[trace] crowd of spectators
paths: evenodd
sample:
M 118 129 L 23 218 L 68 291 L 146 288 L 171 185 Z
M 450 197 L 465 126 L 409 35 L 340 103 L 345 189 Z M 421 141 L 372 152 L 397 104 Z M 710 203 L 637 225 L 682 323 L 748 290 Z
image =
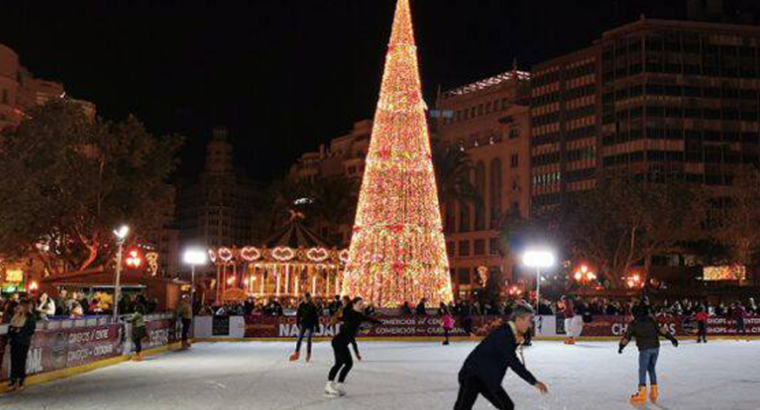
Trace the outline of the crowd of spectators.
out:
M 60 289 L 56 298 L 44 292 L 38 295 L 14 293 L 0 297 L 0 321 L 8 324 L 21 300 L 29 300 L 35 318 L 42 321 L 60 318 L 80 318 L 85 316 L 109 314 L 113 312 L 113 305 L 99 292 L 89 294 L 77 291 L 70 292 L 66 289 Z M 154 313 L 159 305 L 157 299 L 149 299 L 143 294 L 123 294 L 119 304 L 119 313 L 124 314 L 130 314 L 136 311 L 137 306 L 142 306 L 146 313 Z

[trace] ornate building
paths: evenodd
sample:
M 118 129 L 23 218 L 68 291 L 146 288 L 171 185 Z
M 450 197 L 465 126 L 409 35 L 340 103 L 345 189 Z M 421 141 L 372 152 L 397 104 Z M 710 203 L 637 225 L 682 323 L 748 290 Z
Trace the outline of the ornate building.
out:
M 227 140 L 228 134 L 226 128 L 214 128 L 212 140 L 208 143 L 205 169 L 198 180 L 181 184 L 178 190 L 176 214 L 176 227 L 179 232 L 179 249 L 184 249 L 190 246 L 196 246 L 208 248 L 243 246 L 251 242 L 252 236 L 251 226 L 253 217 L 252 211 L 255 204 L 253 200 L 255 185 L 243 174 L 233 169 L 232 144 Z M 183 272 L 189 268 L 183 266 Z
M 530 192 L 529 144 L 530 124 L 529 118 L 530 74 L 514 70 L 442 93 L 437 100 L 437 137 L 441 143 L 464 150 L 475 165 L 469 179 L 482 199 L 482 203 L 466 203 L 452 200 L 444 205 L 445 230 L 455 292 L 461 297 L 466 297 L 473 291 L 482 287 L 481 273 L 487 268 L 488 280 L 502 280 L 514 283 L 520 279 L 514 269 L 512 260 L 502 250 L 499 231 L 502 220 L 508 215 L 527 217 L 529 212 Z

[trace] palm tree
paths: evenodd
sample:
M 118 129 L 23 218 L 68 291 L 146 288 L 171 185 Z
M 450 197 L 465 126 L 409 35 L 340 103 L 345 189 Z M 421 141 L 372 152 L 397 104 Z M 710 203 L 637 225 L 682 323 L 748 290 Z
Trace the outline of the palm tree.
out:
M 470 175 L 471 171 L 474 167 L 468 154 L 464 151 L 456 147 L 433 143 L 432 156 L 440 205 L 443 206 L 448 203 L 457 202 L 461 204 L 472 203 L 479 203 L 483 200 L 470 180 Z

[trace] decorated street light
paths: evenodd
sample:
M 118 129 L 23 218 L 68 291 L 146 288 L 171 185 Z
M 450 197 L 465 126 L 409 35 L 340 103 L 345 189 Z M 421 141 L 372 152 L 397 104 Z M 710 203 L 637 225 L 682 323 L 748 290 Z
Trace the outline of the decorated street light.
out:
M 121 290 L 120 287 L 120 278 L 123 260 L 122 261 L 123 251 L 123 246 L 130 229 L 127 225 L 124 225 L 113 231 L 118 246 L 115 277 L 114 295 L 113 318 L 115 321 L 118 317 L 118 307 Z
M 552 267 L 555 263 L 555 256 L 552 250 L 544 248 L 539 248 L 535 249 L 530 249 L 525 252 L 522 259 L 524 265 L 530 268 L 536 268 L 536 313 L 538 314 L 539 305 L 540 301 L 541 269 Z
M 206 265 L 208 259 L 207 252 L 201 249 L 195 248 L 190 248 L 184 251 L 183 259 L 184 263 L 191 266 L 191 304 L 195 304 L 195 272 L 196 266 Z
M 575 271 L 573 277 L 577 282 L 584 283 L 588 283 L 596 281 L 597 276 L 594 272 L 589 269 L 587 265 L 584 264 L 579 267 L 579 269 Z

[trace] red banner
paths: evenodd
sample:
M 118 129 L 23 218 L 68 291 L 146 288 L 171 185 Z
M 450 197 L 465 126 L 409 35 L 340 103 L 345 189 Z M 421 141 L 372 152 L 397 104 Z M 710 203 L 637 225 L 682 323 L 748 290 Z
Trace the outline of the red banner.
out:
M 595 316 L 591 323 L 584 323 L 581 337 L 601 337 L 622 336 L 626 331 L 631 319 L 626 316 Z M 677 336 L 688 336 L 695 335 L 697 330 L 697 326 L 696 322 L 693 318 L 681 316 L 662 316 L 657 318 L 658 321 L 664 329 Z M 708 318 L 707 329 L 708 336 L 722 335 L 733 336 L 738 335 L 735 319 L 717 317 Z M 745 331 L 747 335 L 760 335 L 760 317 L 749 317 L 744 319 L 745 325 Z
M 443 337 L 444 332 L 441 323 L 441 316 L 419 316 L 387 317 L 381 316 L 376 318 L 383 324 L 363 324 L 357 337 L 361 338 L 392 337 Z M 245 318 L 246 324 L 245 337 L 254 338 L 294 338 L 298 336 L 299 330 L 296 324 L 296 318 L 292 316 L 284 317 L 250 316 Z M 339 329 L 339 325 L 328 325 L 329 318 L 320 318 L 320 325 L 315 336 L 333 337 Z M 473 317 L 473 329 L 477 329 L 484 324 L 488 324 L 503 318 L 499 317 Z M 451 336 L 465 336 L 465 330 L 458 319 L 450 333 Z
M 106 325 L 77 328 L 39 331 L 34 334 L 27 362 L 27 375 L 35 374 L 88 364 L 93 362 L 118 356 L 122 354 L 121 326 L 117 324 Z M 0 372 L 0 380 L 5 380 L 9 377 L 10 359 L 10 346 L 6 344 Z

